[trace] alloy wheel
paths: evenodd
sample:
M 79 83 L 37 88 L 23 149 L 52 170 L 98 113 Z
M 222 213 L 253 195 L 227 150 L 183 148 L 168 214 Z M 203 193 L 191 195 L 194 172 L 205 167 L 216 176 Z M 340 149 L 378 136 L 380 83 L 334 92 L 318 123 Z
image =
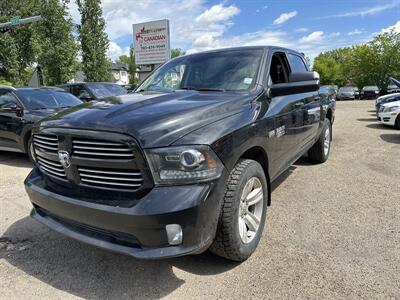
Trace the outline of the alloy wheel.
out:
M 260 180 L 256 177 L 251 177 L 246 183 L 243 190 L 240 201 L 239 210 L 239 234 L 242 242 L 246 244 L 251 242 L 253 240 L 259 229 L 263 211 L 263 188 Z

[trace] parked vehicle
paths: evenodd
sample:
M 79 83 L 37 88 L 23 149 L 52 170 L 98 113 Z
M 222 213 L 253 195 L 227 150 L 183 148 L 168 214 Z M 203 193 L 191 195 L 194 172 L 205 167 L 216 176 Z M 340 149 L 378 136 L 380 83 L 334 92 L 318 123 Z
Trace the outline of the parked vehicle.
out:
M 394 102 L 386 103 L 381 106 L 378 115 L 378 119 L 382 124 L 390 126 L 394 126 L 396 129 L 400 129 L 400 101 L 396 101 Z
M 82 103 L 79 99 L 61 89 L 49 88 L 15 88 L 7 86 L 0 86 L 0 150 L 27 153 L 32 161 L 33 157 L 33 152 L 31 134 L 31 130 L 34 123 L 42 119 L 63 109 Z
M 379 112 L 383 113 L 385 108 L 389 107 L 389 105 L 385 106 L 386 104 L 400 101 L 400 93 L 392 93 L 394 94 L 390 94 L 383 96 L 379 97 L 376 101 L 375 106 L 376 110 L 376 114 L 378 118 L 378 120 L 383 121 L 383 119 L 379 117 Z M 400 81 L 393 77 L 389 77 L 390 80 L 393 84 L 395 86 L 400 89 Z M 388 115 L 385 116 L 387 122 L 390 122 L 389 118 L 388 120 Z M 389 114 L 389 111 L 385 112 Z
M 83 83 L 75 83 L 59 85 L 59 87 L 71 93 L 83 101 L 87 102 L 94 100 L 100 100 L 109 97 L 122 95 L 127 93 L 127 90 L 118 84 L 105 82 L 85 82 Z
M 338 91 L 337 98 L 337 100 L 354 100 L 358 98 L 359 98 L 359 91 L 357 87 L 351 86 L 346 86 L 344 87 L 340 87 Z
M 338 89 L 337 91 L 336 86 L 332 85 L 325 85 L 320 87 L 319 91 L 320 95 L 322 93 L 326 94 L 329 98 L 329 100 L 336 101 L 337 97 Z
M 320 96 L 325 98 L 327 103 L 330 103 L 331 106 L 334 110 L 336 106 L 336 102 L 337 94 L 334 86 L 330 85 L 325 85 L 327 86 L 322 86 L 319 88 L 319 92 Z
M 87 243 L 139 258 L 162 258 L 201 253 L 209 248 L 213 253 L 231 260 L 244 261 L 255 251 L 261 236 L 266 218 L 267 207 L 271 202 L 271 183 L 294 162 L 306 152 L 311 162 L 322 163 L 328 159 L 331 147 L 334 106 L 318 93 L 319 74 L 309 71 L 302 54 L 288 49 L 273 47 L 243 47 L 199 53 L 175 58 L 157 69 L 138 87 L 136 93 L 84 104 L 42 121 L 34 128 L 33 139 L 38 142 L 34 148 L 38 163 L 25 180 L 26 189 L 33 204 L 32 217 L 60 233 Z M 51 146 L 40 142 L 49 141 Z
M 362 90 L 361 89 L 361 94 L 360 99 L 376 99 L 379 95 L 379 88 L 376 86 L 364 86 Z
M 381 106 L 387 103 L 398 101 L 400 100 L 400 93 L 393 93 L 395 94 L 390 94 L 383 96 L 381 96 L 376 99 L 375 106 L 377 115 L 380 110 Z
M 393 84 L 389 84 L 391 85 L 388 85 L 387 90 L 387 94 L 389 94 L 400 93 L 400 89 L 397 85 Z

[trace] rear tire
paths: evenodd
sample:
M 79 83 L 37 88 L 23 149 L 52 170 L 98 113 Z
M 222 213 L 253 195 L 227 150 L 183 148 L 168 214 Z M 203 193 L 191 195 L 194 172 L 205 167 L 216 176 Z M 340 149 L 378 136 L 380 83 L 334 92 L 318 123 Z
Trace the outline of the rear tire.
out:
M 317 141 L 313 146 L 308 152 L 308 156 L 310 160 L 316 163 L 321 163 L 325 162 L 328 158 L 330 153 L 332 137 L 332 128 L 330 120 L 326 118 L 323 129 L 321 132 L 320 136 Z
M 222 206 L 215 239 L 209 250 L 216 255 L 235 261 L 243 261 L 250 257 L 255 250 L 260 240 L 265 222 L 266 216 L 268 192 L 268 187 L 264 171 L 260 164 L 254 160 L 246 159 L 238 162 L 230 173 L 227 184 Z

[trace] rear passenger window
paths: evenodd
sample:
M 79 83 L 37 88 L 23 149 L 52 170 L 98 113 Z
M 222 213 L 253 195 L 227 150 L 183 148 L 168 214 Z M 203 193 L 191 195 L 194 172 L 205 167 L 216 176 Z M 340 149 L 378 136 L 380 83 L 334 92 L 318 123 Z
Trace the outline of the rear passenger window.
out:
M 308 71 L 306 66 L 303 60 L 300 56 L 292 54 L 289 53 L 288 56 L 291 69 L 291 72 L 306 72 Z

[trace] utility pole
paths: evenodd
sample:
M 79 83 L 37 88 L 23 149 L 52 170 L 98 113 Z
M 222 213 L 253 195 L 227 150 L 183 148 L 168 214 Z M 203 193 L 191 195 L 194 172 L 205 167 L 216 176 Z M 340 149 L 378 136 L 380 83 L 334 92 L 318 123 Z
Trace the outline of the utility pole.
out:
M 34 16 L 22 19 L 18 16 L 12 17 L 8 22 L 4 23 L 0 23 L 0 32 L 6 32 L 12 29 L 17 26 L 22 25 L 28 24 L 34 22 L 42 20 L 42 18 L 39 14 L 39 16 Z

